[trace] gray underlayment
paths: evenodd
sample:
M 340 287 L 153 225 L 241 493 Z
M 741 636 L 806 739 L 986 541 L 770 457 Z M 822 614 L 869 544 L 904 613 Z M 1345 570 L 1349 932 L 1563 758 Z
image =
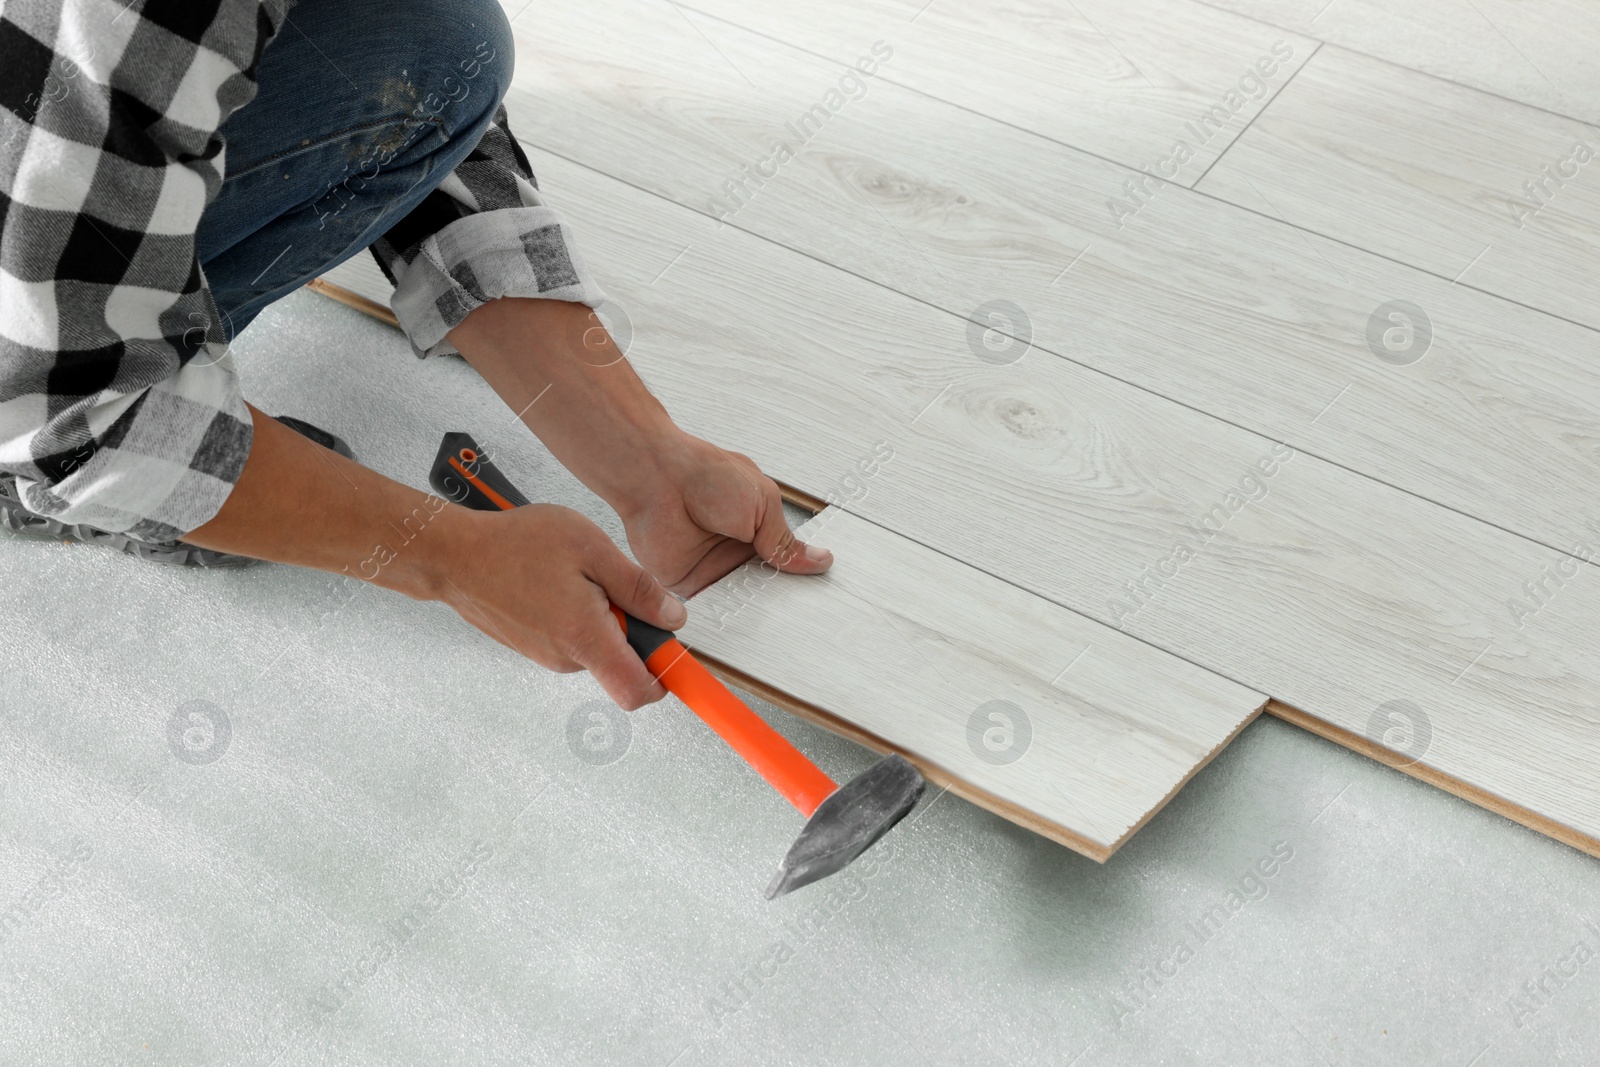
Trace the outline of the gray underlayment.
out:
M 100 548 L 10 539 L 0 540 L 0 593 L 6 637 L 0 727 L 0 1064 L 329 1064 L 1105 1064 L 1594 1064 L 1600 1041 L 1600 862 L 1292 727 L 1266 718 L 1251 726 L 1110 862 L 1101 866 L 938 790 L 851 872 L 768 904 L 761 893 L 802 820 L 673 698 L 617 721 L 587 675 L 552 675 L 472 630 L 448 611 L 337 576 L 272 565 L 211 573 L 144 563 Z M 551 458 L 460 359 L 417 362 L 398 333 L 318 296 L 302 292 L 269 309 L 235 346 L 248 397 L 268 412 L 298 415 L 345 437 L 368 465 L 420 488 L 442 432 L 471 431 L 533 498 L 578 507 L 621 540 L 617 520 Z M 841 781 L 870 764 L 871 753 L 756 701 L 755 707 Z

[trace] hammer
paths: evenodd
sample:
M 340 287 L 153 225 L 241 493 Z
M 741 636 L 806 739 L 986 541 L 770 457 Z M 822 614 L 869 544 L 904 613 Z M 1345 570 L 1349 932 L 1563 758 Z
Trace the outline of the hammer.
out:
M 926 787 L 921 774 L 899 754 L 888 755 L 840 787 L 723 685 L 667 631 L 634 618 L 612 604 L 612 610 L 628 642 L 656 678 L 693 711 L 808 820 L 764 892 L 770 900 L 841 870 L 878 840 L 914 807 Z M 428 478 L 432 488 L 446 499 L 477 510 L 507 510 L 530 503 L 464 432 L 446 432 Z

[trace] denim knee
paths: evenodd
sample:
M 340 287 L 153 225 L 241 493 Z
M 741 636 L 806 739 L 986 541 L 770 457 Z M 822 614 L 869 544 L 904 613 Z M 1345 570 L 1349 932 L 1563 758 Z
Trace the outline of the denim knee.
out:
M 475 138 L 488 125 L 510 86 L 514 69 L 515 44 L 507 17 L 497 0 L 453 0 L 445 5 L 433 0 L 386 0 L 382 20 L 407 40 L 406 54 L 417 58 L 403 73 L 412 103 L 411 115 L 418 120 L 435 124 L 444 138 L 452 140 L 468 134 Z
M 235 335 L 268 303 L 364 248 L 406 216 L 469 154 L 493 119 L 512 80 L 515 47 L 506 15 L 495 0 L 303 0 L 293 8 L 292 23 L 270 44 L 260 64 L 260 93 L 223 125 L 229 144 L 229 169 L 221 191 L 202 218 L 196 245 L 229 338 Z

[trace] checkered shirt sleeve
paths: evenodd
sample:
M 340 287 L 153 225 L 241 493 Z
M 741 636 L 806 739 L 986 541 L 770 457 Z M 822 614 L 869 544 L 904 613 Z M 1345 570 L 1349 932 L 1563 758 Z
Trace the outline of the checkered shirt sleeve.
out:
M 217 195 L 226 169 L 221 122 L 256 95 L 255 71 L 263 50 L 288 18 L 291 0 L 0 0 L 0 475 L 13 477 L 27 507 L 40 514 L 154 542 L 176 538 L 215 517 L 237 480 L 252 444 L 251 424 L 217 311 L 196 255 L 195 236 L 202 213 Z M 397 287 L 391 304 L 419 356 L 454 352 L 444 336 L 476 306 L 500 296 L 544 297 L 599 305 L 605 297 L 580 260 L 567 224 L 546 204 L 501 107 L 470 156 L 371 250 Z
M 252 427 L 195 252 L 195 234 L 201 214 L 220 188 L 225 168 L 221 121 L 255 95 L 254 66 L 288 10 L 282 0 L 152 0 L 126 5 L 118 0 L 0 0 L 0 473 L 13 475 L 27 507 L 41 514 L 151 541 L 170 539 L 211 519 L 228 495 L 248 455 Z
M 505 296 L 556 299 L 598 306 L 606 296 L 583 263 L 567 223 L 544 200 L 525 154 L 511 133 L 503 104 L 471 154 L 415 209 L 370 249 L 396 288 L 390 304 L 418 357 L 456 352 L 444 336 L 472 310 L 489 300 Z

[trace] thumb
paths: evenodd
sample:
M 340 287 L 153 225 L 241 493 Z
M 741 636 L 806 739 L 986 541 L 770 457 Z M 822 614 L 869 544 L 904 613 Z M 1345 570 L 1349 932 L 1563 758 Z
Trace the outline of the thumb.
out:
M 782 506 L 782 497 L 775 483 L 768 479 L 765 487 L 762 510 L 753 541 L 753 547 L 759 556 L 785 573 L 814 574 L 826 571 L 833 562 L 832 552 L 824 548 L 808 545 L 796 537 L 789 525 Z
M 677 629 L 686 621 L 687 613 L 683 603 L 669 593 L 650 573 L 631 561 L 613 544 L 609 541 L 591 576 L 604 590 L 612 603 L 633 617 L 661 628 L 670 630 Z

